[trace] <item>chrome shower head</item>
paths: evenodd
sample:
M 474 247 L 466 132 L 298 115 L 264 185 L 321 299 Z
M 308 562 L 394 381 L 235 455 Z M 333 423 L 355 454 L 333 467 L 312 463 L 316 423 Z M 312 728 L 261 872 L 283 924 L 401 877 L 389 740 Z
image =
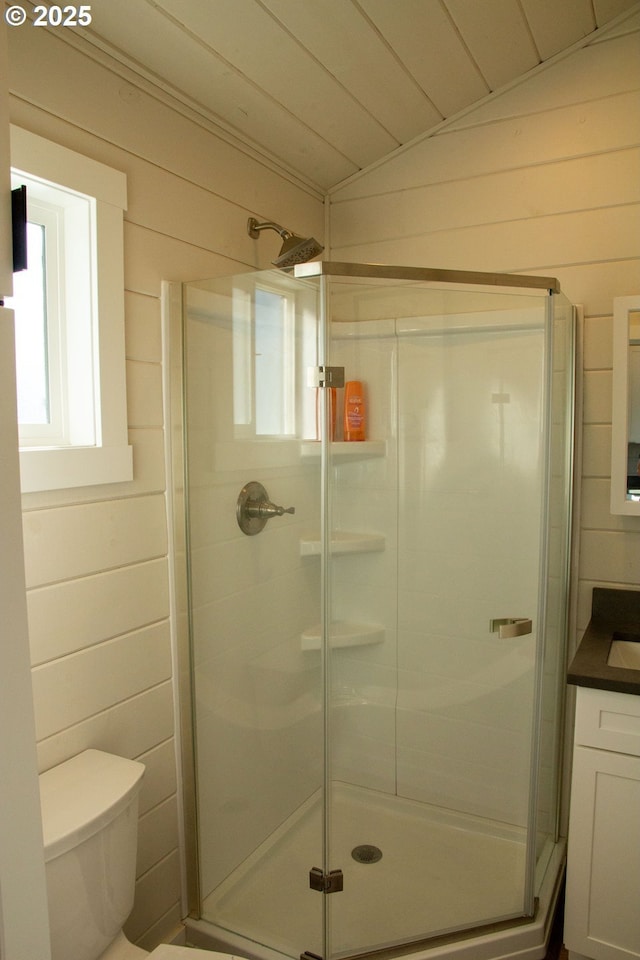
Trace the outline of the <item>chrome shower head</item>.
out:
M 324 248 L 315 238 L 301 238 L 292 233 L 289 237 L 284 239 L 279 255 L 272 263 L 276 266 L 281 268 L 293 266 L 293 265 L 307 262 L 322 252 Z
M 324 248 L 314 237 L 306 238 L 300 237 L 280 225 L 273 222 L 267 222 L 259 223 L 256 218 L 250 217 L 247 223 L 247 232 L 253 239 L 257 239 L 261 230 L 266 229 L 271 229 L 277 232 L 283 241 L 279 256 L 271 262 L 279 268 L 284 268 L 308 261 L 322 252 Z

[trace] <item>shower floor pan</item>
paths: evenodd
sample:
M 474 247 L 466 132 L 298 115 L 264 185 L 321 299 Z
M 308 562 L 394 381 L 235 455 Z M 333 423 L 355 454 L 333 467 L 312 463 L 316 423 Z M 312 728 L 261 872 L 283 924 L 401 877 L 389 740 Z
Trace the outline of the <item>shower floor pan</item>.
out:
M 452 814 L 420 803 L 338 783 L 333 790 L 331 869 L 340 868 L 344 875 L 344 891 L 330 895 L 332 954 L 356 953 L 412 939 L 434 936 L 495 919 L 518 916 L 522 908 L 525 847 L 523 831 L 468 816 Z M 294 958 L 306 950 L 321 956 L 322 894 L 308 888 L 309 869 L 321 865 L 321 797 L 313 796 L 203 902 L 202 919 Z M 351 852 L 361 844 L 378 847 L 383 856 L 371 862 L 357 862 Z

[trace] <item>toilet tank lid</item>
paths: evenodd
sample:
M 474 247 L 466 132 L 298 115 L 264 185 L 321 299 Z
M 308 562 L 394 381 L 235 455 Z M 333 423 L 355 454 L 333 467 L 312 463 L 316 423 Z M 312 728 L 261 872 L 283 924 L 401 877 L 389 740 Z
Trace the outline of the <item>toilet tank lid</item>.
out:
M 144 764 L 97 750 L 90 749 L 39 775 L 45 858 L 46 862 L 59 856 L 91 836 L 113 820 L 133 799 L 140 790 L 145 769 Z

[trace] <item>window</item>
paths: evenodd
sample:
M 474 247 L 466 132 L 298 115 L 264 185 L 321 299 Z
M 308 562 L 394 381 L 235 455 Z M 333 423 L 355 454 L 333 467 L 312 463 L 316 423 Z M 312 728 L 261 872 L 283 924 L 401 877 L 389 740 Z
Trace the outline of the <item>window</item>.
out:
M 12 305 L 16 315 L 16 356 L 22 492 L 131 480 L 132 476 L 131 450 L 127 441 L 124 338 L 124 294 L 122 240 L 123 209 L 126 205 L 126 177 L 121 173 L 18 128 L 11 127 L 12 178 L 15 185 L 27 185 L 29 270 L 15 275 Z
M 28 195 L 28 221 L 27 230 L 28 270 L 15 275 L 12 305 L 16 315 L 16 353 L 19 433 L 22 449 L 47 446 L 93 446 L 96 441 L 92 346 L 94 328 L 91 289 L 91 229 L 92 201 L 52 185 L 46 185 L 22 173 L 13 173 L 12 186 L 25 184 Z
M 52 410 L 51 393 L 49 379 L 52 365 L 49 350 L 54 353 L 55 347 L 51 331 L 47 329 L 48 313 L 46 301 L 45 264 L 50 257 L 45 248 L 47 238 L 45 225 L 32 219 L 27 225 L 27 241 L 29 270 L 16 275 L 14 279 L 14 298 L 8 298 L 8 304 L 18 309 L 20 322 L 16 328 L 16 366 L 18 372 L 18 417 L 21 440 L 29 433 L 47 429 L 55 415 Z

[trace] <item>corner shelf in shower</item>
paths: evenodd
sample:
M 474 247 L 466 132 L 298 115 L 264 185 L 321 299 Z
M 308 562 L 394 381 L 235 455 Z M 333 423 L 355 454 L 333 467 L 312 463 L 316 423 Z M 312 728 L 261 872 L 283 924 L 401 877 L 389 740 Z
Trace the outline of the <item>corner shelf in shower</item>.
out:
M 367 624 L 345 621 L 336 621 L 331 624 L 329 636 L 329 647 L 334 648 L 343 648 L 384 643 L 385 631 L 383 626 L 376 624 Z M 321 625 L 319 624 L 304 631 L 301 635 L 301 650 L 319 650 L 321 645 Z
M 330 446 L 332 462 L 347 461 L 386 456 L 386 440 L 369 440 L 355 442 L 333 441 Z M 300 450 L 301 460 L 319 459 L 321 452 L 321 442 L 317 440 L 310 440 L 301 442 Z
M 332 555 L 351 554 L 357 554 L 383 551 L 385 547 L 385 537 L 378 534 L 372 534 L 341 532 L 333 532 L 331 539 L 331 549 Z M 303 537 L 300 542 L 300 556 L 319 556 L 321 552 L 321 541 L 319 537 Z

